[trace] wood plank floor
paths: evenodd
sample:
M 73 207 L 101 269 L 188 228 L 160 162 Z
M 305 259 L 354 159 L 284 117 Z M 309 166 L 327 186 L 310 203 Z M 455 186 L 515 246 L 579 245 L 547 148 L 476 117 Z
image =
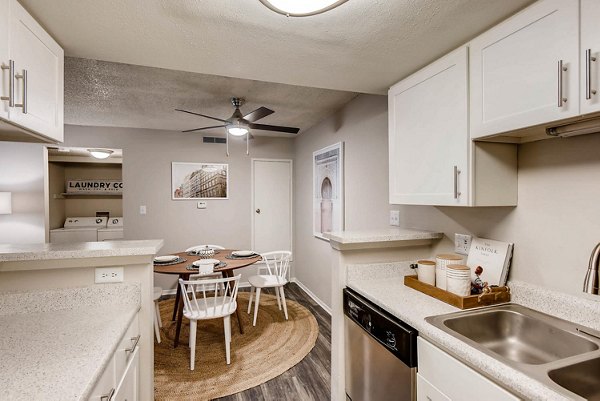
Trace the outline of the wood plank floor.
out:
M 239 393 L 216 399 L 220 401 L 269 401 L 276 400 L 303 401 L 307 400 L 316 401 L 325 401 L 330 400 L 331 344 L 331 317 L 295 283 L 291 283 L 285 286 L 285 298 L 293 300 L 303 305 L 313 313 L 319 325 L 319 334 L 315 346 L 307 356 L 299 363 L 279 376 L 258 386 Z

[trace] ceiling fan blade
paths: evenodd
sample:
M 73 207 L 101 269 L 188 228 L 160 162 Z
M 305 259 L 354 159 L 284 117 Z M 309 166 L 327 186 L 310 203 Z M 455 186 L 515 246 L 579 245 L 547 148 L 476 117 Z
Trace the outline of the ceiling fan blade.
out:
M 260 124 L 251 123 L 250 122 L 249 127 L 253 129 L 272 131 L 290 133 L 294 134 L 298 133 L 300 129 L 299 128 L 289 127 L 279 126 Z
M 269 115 L 274 113 L 274 111 L 269 109 L 265 107 L 261 107 L 249 113 L 243 117 L 246 120 L 251 123 L 263 118 Z
M 218 128 L 222 128 L 228 126 L 226 125 L 220 125 L 216 126 L 212 126 L 204 127 L 193 129 L 181 131 L 182 132 L 186 133 L 189 132 L 199 131 L 204 130 Z
M 202 114 L 184 110 L 180 109 L 176 109 L 174 110 L 178 111 L 194 115 L 200 116 L 218 121 L 225 122 L 223 123 L 228 123 L 229 121 L 214 117 Z

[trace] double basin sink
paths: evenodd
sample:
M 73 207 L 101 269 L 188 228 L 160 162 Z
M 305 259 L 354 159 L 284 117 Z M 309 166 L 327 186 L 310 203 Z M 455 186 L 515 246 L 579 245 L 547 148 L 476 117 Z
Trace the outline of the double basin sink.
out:
M 507 304 L 493 307 L 429 317 L 426 321 L 488 355 L 495 358 L 537 380 L 565 396 L 572 398 L 576 394 L 584 399 L 593 400 L 600 400 L 600 332 L 515 304 Z

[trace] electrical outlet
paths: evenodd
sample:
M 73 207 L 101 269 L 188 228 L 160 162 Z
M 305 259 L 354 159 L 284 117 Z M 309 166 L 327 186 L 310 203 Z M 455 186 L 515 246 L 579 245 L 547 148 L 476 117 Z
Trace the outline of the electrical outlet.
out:
M 145 205 L 141 205 L 139 208 L 139 211 L 140 215 L 146 215 L 147 211 L 146 207 Z
M 470 235 L 462 234 L 455 233 L 455 253 L 456 253 L 464 255 L 468 255 L 471 244 L 472 237 Z
M 400 214 L 398 210 L 391 210 L 390 213 L 389 224 L 393 226 L 400 226 Z
M 124 276 L 124 267 L 111 267 L 99 268 L 99 267 L 95 269 L 95 283 L 112 283 L 123 282 Z
M 206 209 L 207 207 L 207 202 L 205 201 L 201 201 L 197 202 L 197 208 L 200 209 Z

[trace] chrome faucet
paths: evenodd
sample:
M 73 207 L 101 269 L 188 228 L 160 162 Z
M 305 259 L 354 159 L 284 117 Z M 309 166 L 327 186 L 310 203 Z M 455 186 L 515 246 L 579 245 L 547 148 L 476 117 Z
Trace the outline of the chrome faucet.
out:
M 599 276 L 600 254 L 600 242 L 594 248 L 590 257 L 588 269 L 584 281 L 583 292 L 598 295 L 599 293 Z

